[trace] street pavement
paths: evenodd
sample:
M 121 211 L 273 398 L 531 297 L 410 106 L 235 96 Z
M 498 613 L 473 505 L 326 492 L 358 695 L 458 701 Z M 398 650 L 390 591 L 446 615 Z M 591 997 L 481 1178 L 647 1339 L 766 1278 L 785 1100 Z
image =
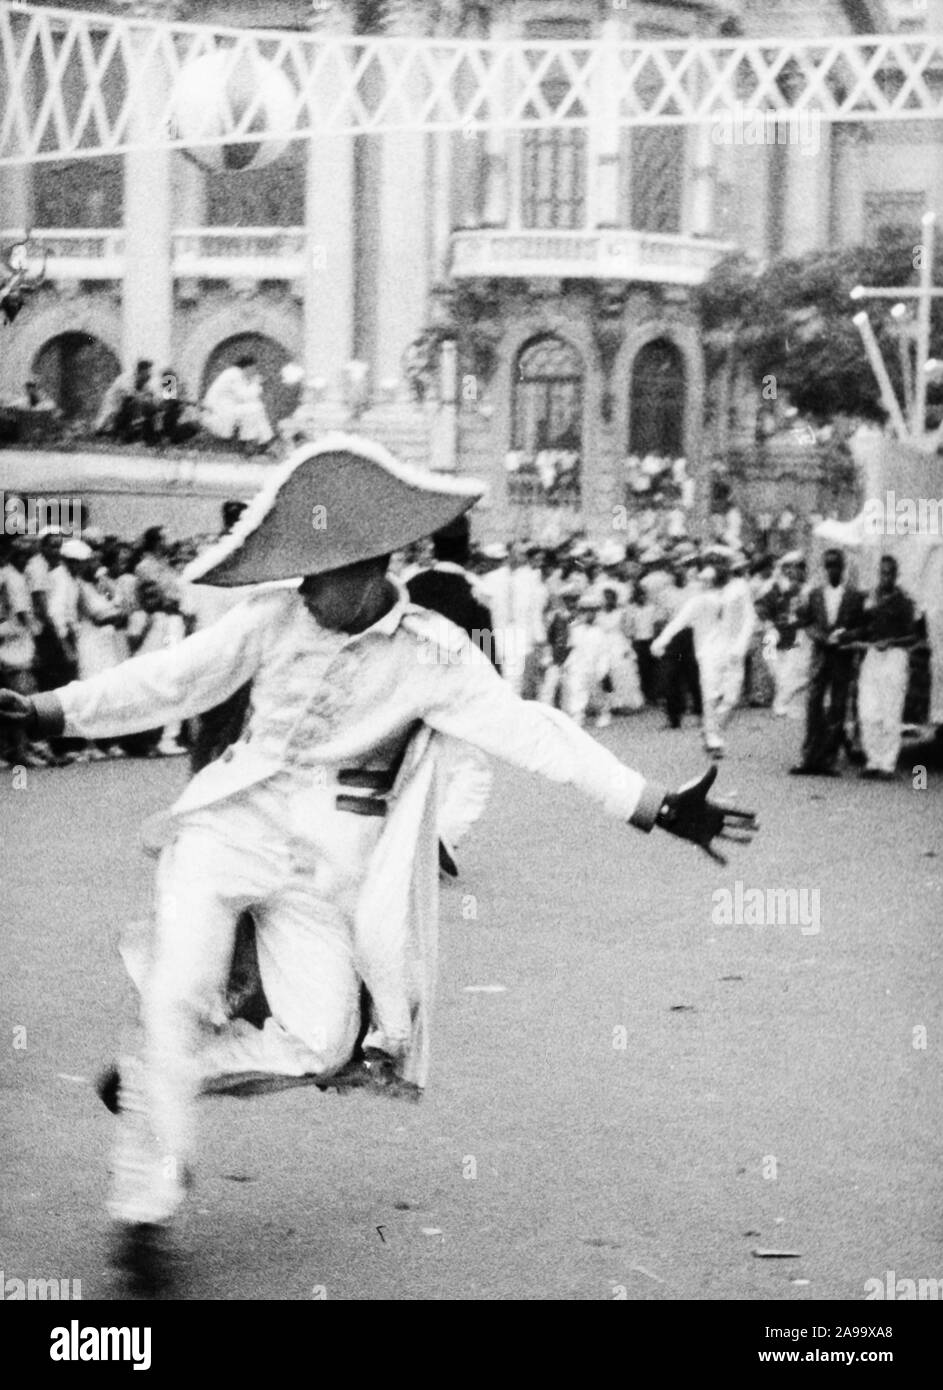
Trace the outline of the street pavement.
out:
M 440 972 L 431 1082 L 420 1106 L 373 1096 L 323 1096 L 308 1088 L 252 1099 L 202 1102 L 203 1142 L 192 1201 L 179 1230 L 181 1298 L 224 1300 L 864 1299 L 867 1279 L 940 1277 L 943 1089 L 940 1083 L 943 860 L 940 776 L 902 776 L 896 785 L 789 778 L 801 729 L 761 711 L 740 711 L 716 789 L 759 813 L 762 829 L 752 847 L 732 846 L 727 869 L 658 831 L 648 837 L 611 821 L 572 791 L 499 767 L 489 811 L 460 855 L 461 879 L 443 892 Z M 147 913 L 152 866 L 138 848 L 140 822 L 173 799 L 187 775 L 183 759 L 30 772 L 24 789 L 0 777 L 2 1192 L 0 1267 L 8 1278 L 81 1278 L 84 1299 L 123 1296 L 109 1269 L 103 1201 L 112 1120 L 90 1090 L 97 1069 L 118 1050 L 133 1004 L 114 945 L 122 923 Z M 618 721 L 598 737 L 651 779 L 676 784 L 703 769 L 694 720 L 682 733 L 663 732 L 659 714 Z M 808 889 L 803 924 L 729 924 L 718 918 L 720 889 L 735 903 L 740 889 Z

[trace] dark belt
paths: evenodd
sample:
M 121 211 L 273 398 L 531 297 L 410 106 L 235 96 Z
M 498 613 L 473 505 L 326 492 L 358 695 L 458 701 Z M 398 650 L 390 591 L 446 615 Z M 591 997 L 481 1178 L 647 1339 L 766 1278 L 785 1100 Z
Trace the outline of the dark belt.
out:
M 334 799 L 337 810 L 364 816 L 384 817 L 388 810 L 386 798 L 391 794 L 406 752 L 408 741 L 404 740 L 402 747 L 395 756 L 390 767 L 385 769 L 348 768 L 338 770 L 337 782 L 340 786 L 364 789 L 377 795 L 360 796 L 341 793 Z
M 396 769 L 384 770 L 354 769 L 340 769 L 337 775 L 337 781 L 339 785 L 359 788 L 380 794 L 375 796 L 360 796 L 341 793 L 335 799 L 336 809 L 363 816 L 384 817 L 388 811 L 386 798 L 391 792 L 395 781 Z

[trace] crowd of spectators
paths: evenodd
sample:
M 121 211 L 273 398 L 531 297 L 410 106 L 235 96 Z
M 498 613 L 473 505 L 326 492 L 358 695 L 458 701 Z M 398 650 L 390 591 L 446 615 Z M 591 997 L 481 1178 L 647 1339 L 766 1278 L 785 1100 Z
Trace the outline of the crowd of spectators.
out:
M 140 358 L 133 368 L 119 374 L 106 389 L 95 417 L 67 423 L 58 407 L 35 379 L 25 382 L 21 395 L 0 407 L 0 444 L 44 443 L 54 447 L 71 438 L 84 438 L 134 447 L 161 448 L 185 445 L 212 450 L 222 447 L 249 455 L 267 452 L 277 440 L 269 420 L 263 398 L 263 381 L 256 358 L 246 355 L 218 373 L 200 400 L 191 398 L 175 370 L 169 366 L 156 373 L 153 361 Z
M 162 528 L 155 525 L 131 543 L 89 527 L 79 536 L 62 534 L 60 528 L 48 527 L 37 537 L 0 535 L 0 685 L 25 694 L 57 688 L 71 680 L 91 676 L 138 654 L 153 651 L 182 640 L 193 628 L 197 618 L 191 589 L 181 580 L 181 572 L 205 538 L 169 543 Z M 154 758 L 186 752 L 186 731 L 171 728 L 152 730 L 121 741 L 93 743 L 64 738 L 48 743 L 28 743 L 20 736 L 0 751 L 0 758 L 14 765 L 37 766 L 131 756 Z
M 595 547 L 579 535 L 553 546 L 514 542 L 472 547 L 469 566 L 476 590 L 492 616 L 490 629 L 481 635 L 502 674 L 522 696 L 558 705 L 575 719 L 604 727 L 615 717 L 654 707 L 663 709 L 666 727 L 679 728 L 686 714 L 702 715 L 702 696 L 693 631 L 684 629 L 661 652 L 658 638 L 696 594 L 712 587 L 719 564 L 750 611 L 739 702 L 801 720 L 809 683 L 810 652 L 801 617 L 810 587 L 805 556 L 798 549 L 777 557 L 759 547 L 734 548 L 722 542 L 648 533 L 643 544 L 611 539 Z M 201 594 L 181 578 L 184 567 L 215 534 L 169 543 L 162 527 L 154 525 L 132 542 L 91 528 L 69 537 L 50 527 L 37 537 L 0 535 L 0 685 L 28 694 L 92 675 L 133 656 L 178 642 L 208 617 Z M 0 758 L 10 764 L 32 766 L 132 756 L 154 758 L 179 754 L 189 747 L 188 728 L 156 729 L 129 739 L 91 744 L 69 739 L 30 745 L 21 738 L 0 749 Z M 916 724 L 926 719 L 929 677 L 926 642 L 913 648 L 905 720 Z M 393 557 L 392 571 L 404 582 L 434 562 L 430 542 Z M 231 529 L 245 505 L 231 501 L 223 508 L 223 531 Z M 718 517 L 712 531 L 723 533 L 738 525 L 736 516 Z

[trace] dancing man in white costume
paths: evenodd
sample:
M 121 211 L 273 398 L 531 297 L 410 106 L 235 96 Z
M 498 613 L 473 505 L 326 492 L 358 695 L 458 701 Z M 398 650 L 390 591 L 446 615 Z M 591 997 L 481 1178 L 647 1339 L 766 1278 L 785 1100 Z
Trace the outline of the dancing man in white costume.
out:
M 197 1095 L 228 1079 L 277 1076 L 331 1081 L 359 1067 L 378 1084 L 424 1085 L 434 973 L 438 868 L 434 778 L 436 731 L 557 782 L 575 785 L 606 812 L 646 833 L 656 825 L 719 858 L 713 839 L 749 840 L 756 819 L 707 800 L 716 770 L 672 794 L 626 766 L 560 712 L 520 699 L 458 627 L 411 602 L 386 574 L 390 554 L 428 535 L 471 507 L 483 490 L 476 482 L 406 469 L 375 443 L 337 434 L 297 451 L 226 537 L 196 560 L 188 577 L 227 587 L 304 577 L 299 586 L 264 590 L 173 648 L 132 659 L 112 670 L 32 698 L 0 690 L 0 718 L 36 735 L 117 738 L 206 712 L 251 682 L 247 719 L 237 740 L 193 779 L 163 822 L 154 934 L 146 955 L 125 954 L 142 992 L 143 1045 L 139 1056 L 123 1057 L 113 1106 L 120 1112 L 110 1211 L 116 1223 L 116 1261 L 141 1284 L 159 1278 L 168 1227 L 188 1188 Z M 262 1028 L 226 1015 L 226 989 L 238 919 L 248 909 L 254 918 L 258 964 L 269 1013 Z
M 744 681 L 745 662 L 756 618 L 748 583 L 741 575 L 730 576 L 732 553 L 728 548 L 717 546 L 706 553 L 710 563 L 709 587 L 690 598 L 652 644 L 652 656 L 660 657 L 673 637 L 687 626 L 692 629 L 700 679 L 703 711 L 703 735 L 705 747 L 713 759 L 722 758 L 724 750 L 723 732 L 740 698 Z

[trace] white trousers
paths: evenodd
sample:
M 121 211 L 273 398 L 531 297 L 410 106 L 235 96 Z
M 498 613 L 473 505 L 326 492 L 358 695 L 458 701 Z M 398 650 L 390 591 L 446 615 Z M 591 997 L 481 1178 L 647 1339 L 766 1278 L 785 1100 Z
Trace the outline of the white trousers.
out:
M 798 632 L 793 647 L 777 652 L 772 667 L 775 685 L 775 695 L 773 709 L 774 715 L 792 718 L 803 718 L 805 696 L 808 688 L 811 653 L 809 641 L 804 632 Z
M 205 411 L 203 422 L 207 430 L 220 438 L 231 439 L 236 433 L 242 442 L 265 445 L 275 437 L 263 403 L 259 400 L 228 405 L 225 410 Z
M 174 841 L 163 853 L 158 867 L 154 956 L 141 990 L 144 1046 L 140 1067 L 132 1059 L 122 1065 L 123 1090 L 110 1213 L 121 1221 L 154 1222 L 167 1221 L 184 1197 L 183 1176 L 193 1154 L 196 1098 L 209 1077 L 258 1071 L 295 1075 L 330 1073 L 346 1063 L 352 1052 L 360 1025 L 358 974 L 355 969 L 353 934 L 356 903 L 384 821 L 335 810 L 336 787 L 294 791 L 286 782 L 261 784 L 233 799 L 183 818 Z M 272 1014 L 263 1030 L 225 1022 L 222 1006 L 239 915 L 251 907 L 256 923 L 256 943 L 262 983 Z
M 722 734 L 733 711 L 738 705 L 743 687 L 745 672 L 745 661 L 740 657 L 711 655 L 699 657 L 698 663 L 702 700 L 702 727 L 704 742 L 707 749 L 721 750 L 724 746 Z
M 901 742 L 901 724 L 907 689 L 909 669 L 909 653 L 899 647 L 882 652 L 869 647 L 860 668 L 858 682 L 858 713 L 862 744 L 867 757 L 867 768 L 889 772 L 895 771 Z
M 602 690 L 601 681 L 595 666 L 570 654 L 562 669 L 562 705 L 564 712 L 579 724 L 584 724 L 591 705 L 598 713 L 609 713 L 610 697 Z

